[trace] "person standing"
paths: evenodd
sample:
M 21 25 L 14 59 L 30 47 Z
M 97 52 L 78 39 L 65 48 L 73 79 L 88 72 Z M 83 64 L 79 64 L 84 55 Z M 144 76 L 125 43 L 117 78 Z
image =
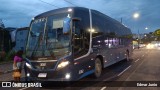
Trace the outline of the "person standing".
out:
M 20 80 L 21 72 L 22 68 L 22 64 L 23 58 L 22 59 L 23 51 L 21 50 L 19 50 L 14 57 L 13 68 L 13 77 L 15 81 L 19 82 Z

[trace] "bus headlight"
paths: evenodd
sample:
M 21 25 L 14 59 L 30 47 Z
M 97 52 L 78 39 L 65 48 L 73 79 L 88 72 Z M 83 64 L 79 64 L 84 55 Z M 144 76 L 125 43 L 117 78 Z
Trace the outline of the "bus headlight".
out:
M 63 62 L 59 63 L 57 69 L 60 69 L 66 67 L 69 63 L 69 61 L 61 61 Z
M 26 66 L 30 69 L 31 69 L 31 65 L 30 64 L 26 62 Z

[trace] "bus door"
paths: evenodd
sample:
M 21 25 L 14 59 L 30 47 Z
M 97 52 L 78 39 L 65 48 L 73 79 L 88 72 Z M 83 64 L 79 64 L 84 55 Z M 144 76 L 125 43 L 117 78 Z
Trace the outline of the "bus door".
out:
M 89 68 L 93 65 L 91 65 L 93 61 L 93 59 L 92 61 L 90 55 L 87 54 L 89 50 L 90 35 L 89 32 L 88 32 L 82 28 L 84 27 L 80 25 L 79 22 L 76 22 L 77 25 L 76 25 L 74 33 L 74 47 L 73 45 L 74 49 L 73 48 L 74 56 L 73 54 L 74 58 L 74 68 L 76 71 L 75 73 L 79 75 L 81 77 L 92 68 Z

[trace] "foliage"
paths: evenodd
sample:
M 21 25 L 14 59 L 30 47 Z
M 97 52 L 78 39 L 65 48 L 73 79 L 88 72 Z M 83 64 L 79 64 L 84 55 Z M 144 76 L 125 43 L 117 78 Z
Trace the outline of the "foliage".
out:
M 160 36 L 160 29 L 157 29 L 153 34 L 156 36 Z
M 4 62 L 13 61 L 14 55 L 15 55 L 15 51 L 14 50 L 10 50 L 8 53 L 7 52 L 3 58 L 0 58 L 0 62 Z
M 13 50 L 12 50 L 8 52 L 5 58 L 5 60 L 9 60 L 9 61 L 13 60 L 14 57 L 16 52 Z

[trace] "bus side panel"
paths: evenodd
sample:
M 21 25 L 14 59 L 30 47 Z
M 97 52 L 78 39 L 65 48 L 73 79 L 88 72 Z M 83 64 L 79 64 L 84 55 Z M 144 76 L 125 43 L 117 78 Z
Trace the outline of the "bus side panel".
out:
M 84 77 L 93 73 L 94 71 L 94 58 L 91 58 L 96 55 L 91 54 L 93 55 L 90 55 L 81 59 L 77 60 L 74 61 L 74 63 L 75 75 L 79 76 L 78 77 L 78 79 L 80 79 Z

